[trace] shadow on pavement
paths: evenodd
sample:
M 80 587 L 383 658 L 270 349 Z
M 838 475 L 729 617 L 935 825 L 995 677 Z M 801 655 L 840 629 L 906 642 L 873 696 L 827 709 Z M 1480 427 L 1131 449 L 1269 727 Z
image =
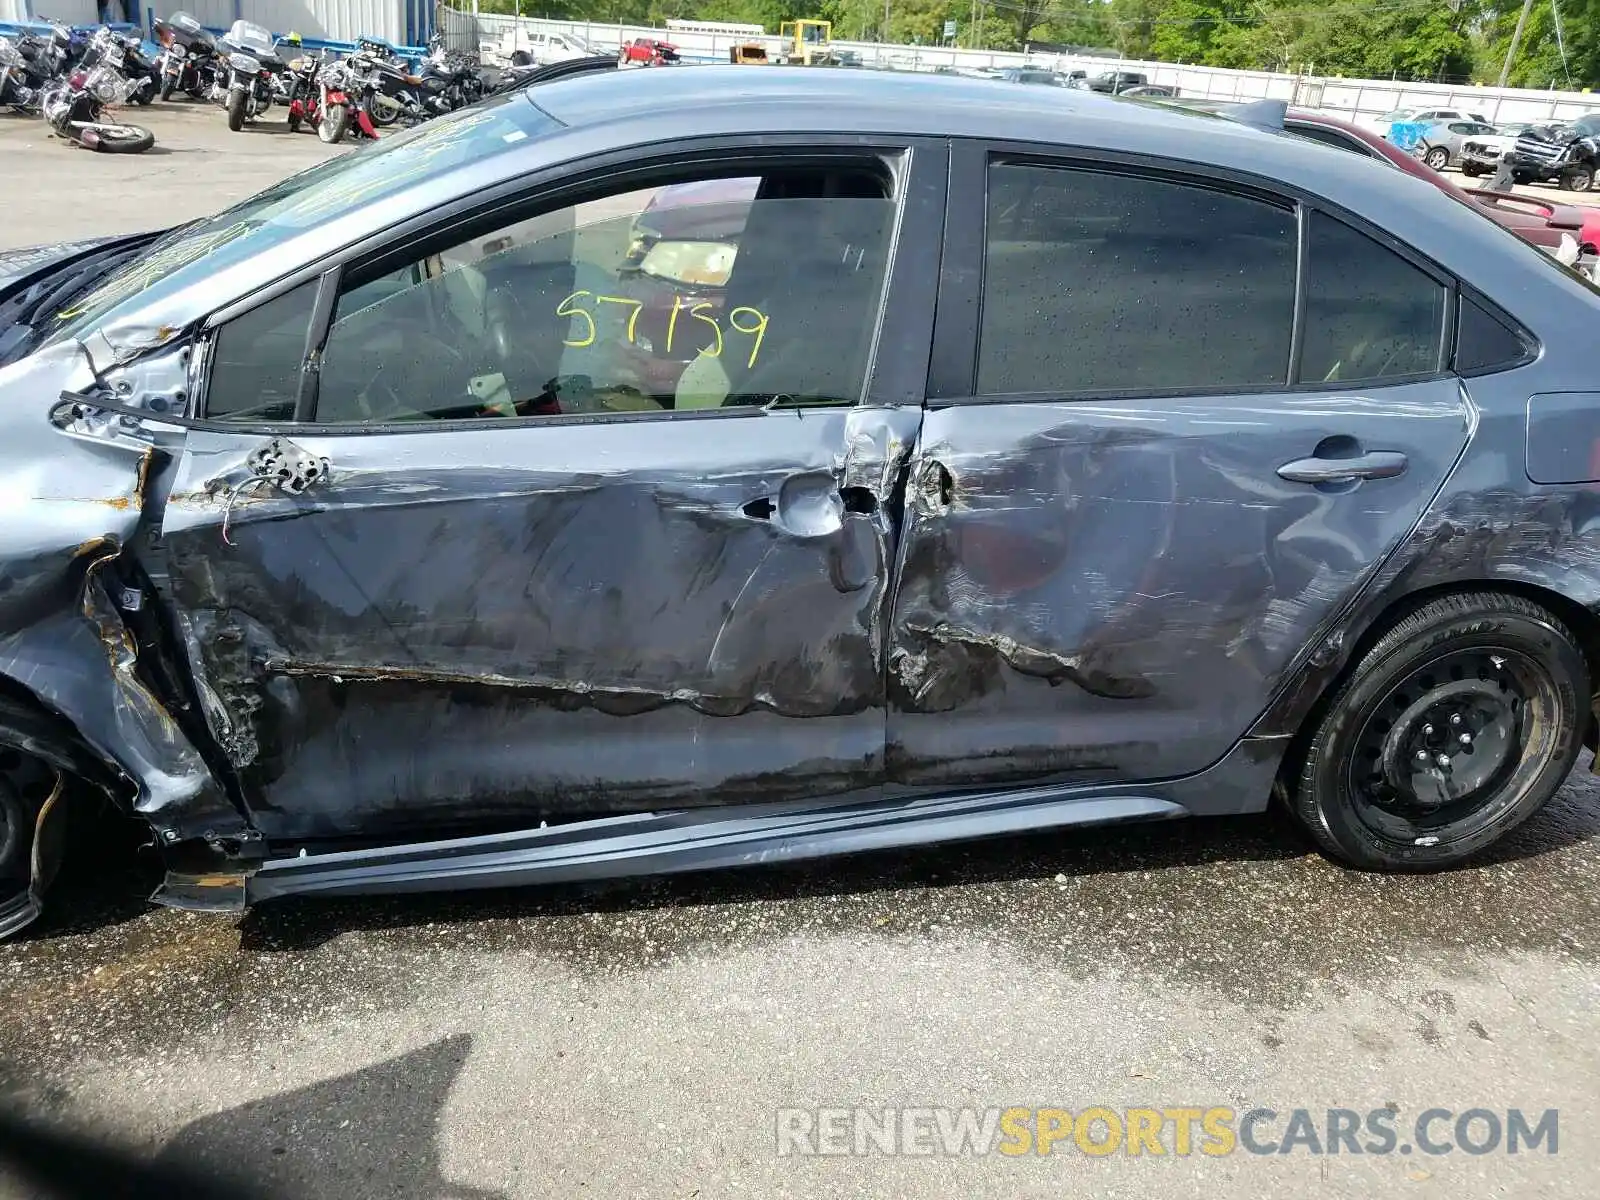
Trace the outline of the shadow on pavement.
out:
M 471 1037 L 461 1034 L 363 1069 L 195 1120 L 169 1140 L 155 1162 L 202 1173 L 251 1179 L 259 1195 L 299 1199 L 377 1195 L 418 1200 L 500 1200 L 503 1193 L 454 1184 L 443 1175 L 436 1130 L 456 1080 L 471 1050 Z

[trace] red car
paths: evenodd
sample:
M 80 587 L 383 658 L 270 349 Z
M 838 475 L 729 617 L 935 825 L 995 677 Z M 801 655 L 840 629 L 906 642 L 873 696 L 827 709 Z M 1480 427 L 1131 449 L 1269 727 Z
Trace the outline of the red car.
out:
M 620 65 L 635 63 L 656 66 L 680 62 L 679 50 L 672 44 L 649 38 L 636 38 L 632 42 L 624 43 L 619 52 L 618 60 Z
M 1331 146 L 1383 159 L 1396 167 L 1430 183 L 1462 202 L 1481 206 L 1492 219 L 1532 244 L 1547 250 L 1560 246 L 1562 234 L 1569 234 L 1579 243 L 1580 251 L 1591 254 L 1600 252 L 1600 210 L 1483 190 L 1462 189 L 1418 159 L 1370 131 L 1340 119 L 1304 110 L 1290 110 L 1285 119 L 1286 131 Z
M 1483 190 L 1467 190 L 1459 187 L 1409 153 L 1368 130 L 1350 122 L 1310 110 L 1290 109 L 1284 119 L 1285 131 L 1330 146 L 1382 160 L 1399 169 L 1424 180 L 1461 202 L 1478 206 L 1485 214 L 1529 243 L 1550 252 L 1560 246 L 1563 234 L 1569 234 L 1578 242 L 1581 254 L 1600 254 L 1600 209 L 1558 204 L 1538 199 Z M 1201 100 L 1156 101 L 1223 113 L 1241 106 L 1238 102 Z

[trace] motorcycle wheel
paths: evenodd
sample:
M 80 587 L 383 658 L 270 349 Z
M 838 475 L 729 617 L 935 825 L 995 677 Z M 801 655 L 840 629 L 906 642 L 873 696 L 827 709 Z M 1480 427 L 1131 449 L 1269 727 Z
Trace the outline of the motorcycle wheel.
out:
M 156 80 L 152 77 L 146 77 L 147 86 L 142 87 L 133 95 L 134 102 L 141 106 L 148 106 L 154 101 Z
M 397 104 L 393 106 L 380 104 L 375 96 L 368 95 L 363 102 L 363 106 L 370 121 L 379 128 L 391 127 L 400 119 L 401 109 Z
M 301 122 L 301 116 L 297 113 L 291 110 L 288 114 L 286 120 L 289 132 L 294 133 L 298 132 Z
M 174 80 L 170 77 L 164 76 L 160 85 L 159 98 L 164 104 L 170 100 L 174 87 Z
M 138 126 L 107 124 L 84 125 L 77 131 L 76 140 L 86 148 L 102 153 L 117 154 L 130 154 L 141 153 L 153 147 L 156 139 L 151 131 Z
M 330 105 L 323 112 L 317 126 L 317 133 L 320 140 L 328 144 L 336 144 L 342 140 L 345 135 L 349 120 L 349 112 L 345 105 Z
M 247 101 L 247 96 L 244 90 L 235 88 L 229 91 L 226 103 L 227 122 L 229 130 L 237 132 L 241 130 L 243 126 Z

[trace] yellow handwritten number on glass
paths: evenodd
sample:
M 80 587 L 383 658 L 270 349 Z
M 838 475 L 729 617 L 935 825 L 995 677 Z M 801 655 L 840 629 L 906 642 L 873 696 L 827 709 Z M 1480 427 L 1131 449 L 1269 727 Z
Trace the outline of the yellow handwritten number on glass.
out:
M 586 347 L 593 344 L 597 335 L 597 327 L 593 316 L 585 309 L 572 303 L 580 298 L 592 295 L 589 291 L 577 291 L 562 300 L 556 309 L 556 315 L 563 317 L 582 317 L 588 326 L 588 337 L 579 340 L 563 339 L 563 344 L 569 347 L 577 348 Z
M 626 340 L 630 343 L 634 343 L 637 322 L 639 314 L 643 307 L 643 302 L 629 298 L 604 295 L 597 295 L 595 299 L 597 304 L 611 303 L 632 306 L 632 311 L 628 319 L 626 331 Z
M 712 307 L 710 302 L 701 302 L 691 306 L 688 310 L 691 316 L 711 326 L 716 335 L 715 350 L 701 349 L 697 357 L 720 357 L 723 349 L 723 334 L 719 323 L 712 317 L 708 317 L 701 314 L 700 310 Z
M 736 330 L 754 338 L 747 363 L 747 369 L 752 368 L 757 359 L 768 324 L 768 316 L 760 311 L 748 306 L 741 306 L 733 309 L 729 314 L 730 325 Z M 754 324 L 749 328 L 739 323 L 740 314 L 750 314 L 754 319 Z

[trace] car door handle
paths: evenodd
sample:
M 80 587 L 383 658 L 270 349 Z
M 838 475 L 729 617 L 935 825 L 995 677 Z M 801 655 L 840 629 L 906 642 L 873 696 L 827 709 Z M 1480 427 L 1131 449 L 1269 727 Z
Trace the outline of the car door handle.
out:
M 1398 477 L 1407 468 L 1407 457 L 1403 453 L 1391 451 L 1372 451 L 1353 457 L 1309 457 L 1288 462 L 1277 468 L 1277 475 L 1290 482 L 1313 484 L 1337 484 Z

